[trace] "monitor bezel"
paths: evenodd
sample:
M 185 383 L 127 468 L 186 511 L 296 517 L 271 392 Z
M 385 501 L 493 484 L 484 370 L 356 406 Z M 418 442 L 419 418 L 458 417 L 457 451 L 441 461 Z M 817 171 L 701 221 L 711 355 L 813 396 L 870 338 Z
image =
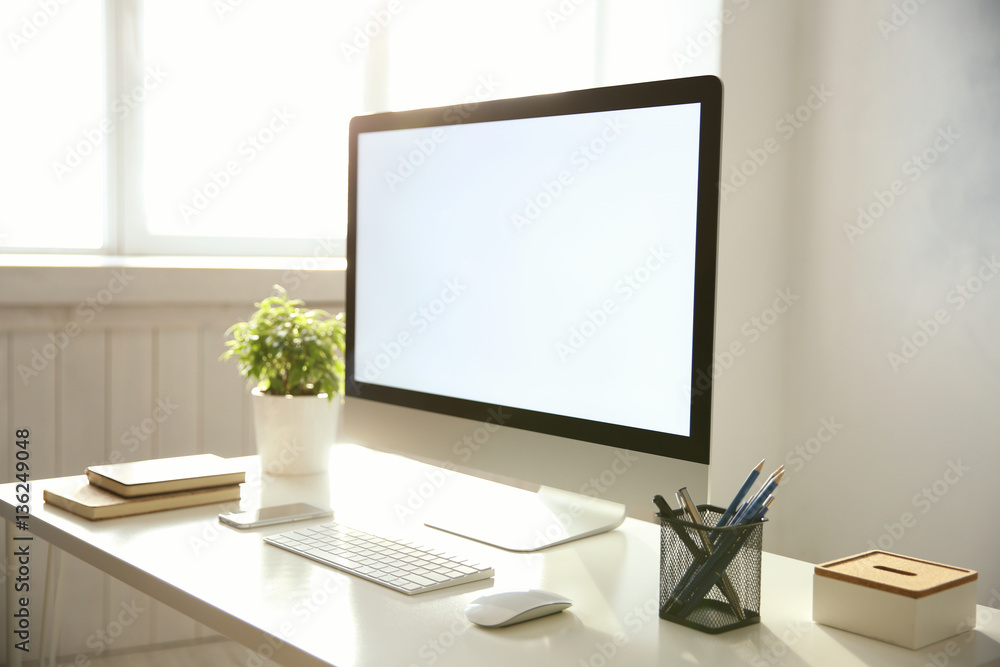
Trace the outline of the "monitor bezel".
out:
M 348 221 L 346 291 L 346 395 L 451 416 L 516 428 L 698 463 L 709 464 L 711 445 L 712 392 L 717 265 L 723 83 L 715 76 L 700 76 L 485 101 L 480 103 L 377 113 L 353 117 L 349 131 Z M 690 433 L 685 436 L 596 421 L 403 389 L 356 380 L 354 349 L 356 298 L 357 189 L 358 137 L 360 133 L 564 115 L 683 104 L 700 103 L 700 124 L 694 292 Z

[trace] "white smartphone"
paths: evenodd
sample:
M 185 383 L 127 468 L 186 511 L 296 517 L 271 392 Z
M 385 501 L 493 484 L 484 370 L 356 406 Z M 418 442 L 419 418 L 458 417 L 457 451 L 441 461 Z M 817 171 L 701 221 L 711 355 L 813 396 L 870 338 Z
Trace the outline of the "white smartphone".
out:
M 247 529 L 260 526 L 312 519 L 332 517 L 332 510 L 322 508 L 306 503 L 295 503 L 284 505 L 259 508 L 259 509 L 240 512 L 230 512 L 218 514 L 220 522 L 241 529 Z

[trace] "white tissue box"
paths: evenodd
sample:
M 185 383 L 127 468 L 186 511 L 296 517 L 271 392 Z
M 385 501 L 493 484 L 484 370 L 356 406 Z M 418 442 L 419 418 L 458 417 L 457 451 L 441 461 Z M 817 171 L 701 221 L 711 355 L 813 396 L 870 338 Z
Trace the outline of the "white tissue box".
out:
M 818 565 L 814 569 L 813 618 L 815 622 L 846 630 L 912 649 L 918 649 L 975 627 L 977 572 L 965 569 L 880 551 L 870 551 Z

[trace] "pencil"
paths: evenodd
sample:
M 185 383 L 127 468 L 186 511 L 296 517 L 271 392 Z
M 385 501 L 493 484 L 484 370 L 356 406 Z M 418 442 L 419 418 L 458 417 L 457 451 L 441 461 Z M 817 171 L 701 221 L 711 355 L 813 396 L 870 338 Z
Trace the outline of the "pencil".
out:
M 735 513 L 743 500 L 762 470 L 765 461 L 763 458 L 760 463 L 752 470 L 724 513 L 717 523 L 717 527 L 724 527 Z

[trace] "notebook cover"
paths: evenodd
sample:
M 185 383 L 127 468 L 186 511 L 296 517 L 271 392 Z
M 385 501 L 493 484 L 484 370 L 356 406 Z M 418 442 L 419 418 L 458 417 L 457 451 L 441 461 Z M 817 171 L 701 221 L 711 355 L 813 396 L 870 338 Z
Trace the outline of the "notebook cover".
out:
M 242 488 L 238 485 L 221 486 L 195 490 L 130 498 L 122 497 L 88 483 L 87 478 L 81 475 L 68 478 L 62 483 L 43 490 L 43 497 L 46 502 L 91 520 L 96 520 L 128 516 L 180 508 L 240 500 Z
M 126 497 L 133 497 L 243 483 L 245 479 L 245 469 L 238 463 L 210 454 L 195 455 L 91 466 L 86 469 L 86 475 L 90 483 Z

